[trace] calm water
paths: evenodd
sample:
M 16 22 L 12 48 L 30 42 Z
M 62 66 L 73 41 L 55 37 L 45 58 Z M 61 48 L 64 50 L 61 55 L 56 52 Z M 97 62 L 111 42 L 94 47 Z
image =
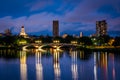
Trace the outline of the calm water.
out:
M 0 80 L 120 80 L 120 53 L 118 52 L 113 53 L 107 52 L 98 52 L 80 51 L 73 50 L 69 51 L 65 51 L 59 52 L 55 50 L 51 50 L 46 53 L 47 52 L 39 52 L 36 50 L 28 52 L 24 51 L 3 50 L 0 50 Z

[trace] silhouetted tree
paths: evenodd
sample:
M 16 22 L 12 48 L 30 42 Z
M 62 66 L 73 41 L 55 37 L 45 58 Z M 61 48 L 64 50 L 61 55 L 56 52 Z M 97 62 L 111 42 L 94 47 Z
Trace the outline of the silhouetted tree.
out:
M 113 46 L 120 46 L 120 37 L 115 37 L 115 41 L 113 42 Z
M 74 40 L 73 36 L 69 35 L 67 37 L 63 39 L 63 43 L 69 43 L 73 40 Z
M 14 40 L 16 40 L 15 36 L 7 36 L 3 37 L 4 44 L 7 46 L 13 46 L 14 45 L 16 41 Z
M 83 43 L 85 45 L 92 45 L 92 40 L 88 37 L 84 37 L 86 36 L 79 38 L 78 42 L 79 40 L 79 43 Z

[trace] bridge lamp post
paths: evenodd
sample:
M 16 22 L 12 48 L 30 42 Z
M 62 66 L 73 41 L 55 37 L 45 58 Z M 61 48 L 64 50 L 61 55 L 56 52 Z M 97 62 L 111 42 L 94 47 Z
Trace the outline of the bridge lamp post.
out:
M 58 40 L 53 40 L 54 46 L 53 47 L 57 50 L 59 50 L 59 46 L 58 48 L 60 41 Z

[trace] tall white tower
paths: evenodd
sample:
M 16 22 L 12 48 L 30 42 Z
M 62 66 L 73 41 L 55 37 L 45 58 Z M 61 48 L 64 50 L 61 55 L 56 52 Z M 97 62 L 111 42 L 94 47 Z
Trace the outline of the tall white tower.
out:
M 80 37 L 83 37 L 83 32 L 80 32 Z
M 27 37 L 27 33 L 26 35 L 24 27 L 23 25 L 21 28 L 20 36 Z

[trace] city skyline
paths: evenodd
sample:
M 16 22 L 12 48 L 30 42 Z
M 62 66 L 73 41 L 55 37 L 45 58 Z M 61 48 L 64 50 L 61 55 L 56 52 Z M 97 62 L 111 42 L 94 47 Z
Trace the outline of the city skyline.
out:
M 96 31 L 96 21 L 106 20 L 108 24 L 108 34 L 111 35 L 116 36 L 120 35 L 120 1 L 118 0 L 114 1 L 106 0 L 105 1 L 101 0 L 100 1 L 96 0 L 75 0 L 77 1 L 71 0 L 66 0 L 68 1 L 60 0 L 55 0 L 57 1 L 51 0 L 23 0 L 19 1 L 15 0 L 12 1 L 6 0 L 2 1 L 0 1 L 0 13 L 0 32 L 4 32 L 4 30 L 9 29 L 7 28 L 11 29 L 14 34 L 18 34 L 20 31 L 22 25 L 24 25 L 27 34 L 40 35 L 44 34 L 47 35 L 52 35 L 52 21 L 54 20 L 58 20 L 60 25 L 59 26 L 60 30 L 60 35 L 65 34 L 63 33 L 71 34 L 75 34 L 79 35 L 80 32 L 83 32 L 85 36 L 86 35 L 88 36 L 95 33 Z

